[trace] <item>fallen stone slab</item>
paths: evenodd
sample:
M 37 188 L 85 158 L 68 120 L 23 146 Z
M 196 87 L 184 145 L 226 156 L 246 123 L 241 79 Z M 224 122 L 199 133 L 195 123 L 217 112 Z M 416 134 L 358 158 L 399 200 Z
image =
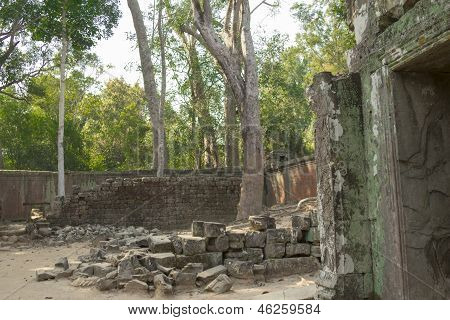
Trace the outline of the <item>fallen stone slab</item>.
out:
M 267 243 L 264 249 L 264 258 L 267 259 L 274 259 L 283 258 L 285 254 L 285 244 L 283 243 Z
M 311 245 L 308 243 L 290 243 L 286 244 L 286 257 L 305 256 L 309 256 L 311 253 Z
M 208 222 L 204 222 L 203 227 L 204 233 L 204 237 L 213 238 L 219 237 L 220 236 L 225 235 L 226 228 L 225 224 L 220 223 Z
M 266 233 L 264 232 L 254 231 L 250 231 L 245 234 L 245 247 L 250 248 L 264 248 L 266 241 Z
M 275 243 L 286 243 L 290 241 L 291 239 L 291 233 L 290 229 L 282 228 L 278 229 L 268 229 L 266 232 L 266 244 Z
M 266 279 L 270 279 L 293 275 L 294 274 L 306 274 L 311 273 L 316 271 L 320 269 L 320 264 L 316 257 L 300 257 L 296 258 L 272 259 L 263 261 L 262 263 L 265 267 L 265 273 Z
M 235 278 L 242 279 L 252 279 L 254 278 L 253 271 L 253 263 L 249 261 L 241 261 L 227 260 L 225 265 L 227 269 L 228 274 L 233 277 Z
M 196 282 L 197 286 L 202 286 L 207 284 L 213 280 L 218 276 L 221 274 L 225 274 L 227 273 L 227 269 L 226 267 L 222 265 L 218 265 L 218 266 L 208 269 L 202 272 L 197 275 Z
M 204 238 L 198 237 L 182 236 L 181 239 L 182 239 L 183 249 L 183 254 L 187 256 L 190 256 L 203 253 L 206 252 L 206 242 Z
M 101 262 L 103 263 L 95 263 L 91 265 L 93 268 L 93 275 L 99 277 L 99 278 L 104 277 L 109 273 L 117 269 L 110 265 L 112 264 L 105 262 Z
M 275 229 L 276 227 L 275 219 L 273 217 L 265 216 L 261 215 L 263 216 L 250 216 L 249 218 L 250 228 L 256 231 L 264 231 L 268 229 Z
M 184 266 L 181 270 L 182 273 L 193 273 L 197 274 L 201 272 L 203 272 L 204 268 L 202 263 L 188 263 L 188 264 Z
M 138 280 L 134 279 L 136 280 L 132 280 L 125 284 L 124 289 L 124 291 L 129 292 L 147 292 L 148 290 L 148 286 L 145 282 Z
M 208 238 L 207 241 L 207 251 L 214 252 L 224 252 L 228 250 L 229 248 L 229 240 L 228 236 L 224 235 L 220 235 L 220 236 L 213 238 Z
M 176 260 L 176 268 L 181 269 L 189 263 L 202 263 L 204 270 L 214 267 L 223 263 L 223 256 L 222 252 L 207 252 L 205 253 L 199 254 L 191 256 L 177 255 Z
M 177 261 L 176 256 L 172 253 L 153 253 L 155 254 L 150 254 L 145 257 L 144 259 L 148 259 L 148 261 L 156 267 L 159 265 L 168 268 L 172 268 L 176 267 L 177 263 Z
M 36 271 L 36 277 L 37 281 L 45 281 L 50 280 L 55 278 L 55 273 L 52 271 L 47 271 L 40 270 Z
M 159 253 L 172 252 L 174 251 L 174 247 L 172 242 L 169 237 L 163 236 L 150 236 L 147 238 L 148 242 L 148 246 L 151 252 L 154 253 Z
M 71 277 L 73 274 L 75 270 L 75 268 L 70 268 L 65 270 L 59 269 L 62 271 L 59 271 L 55 270 L 55 279 L 57 280 Z
M 61 269 L 65 270 L 69 269 L 69 263 L 67 257 L 62 257 L 64 258 L 60 258 L 55 264 L 55 267 L 58 268 L 63 268 Z
M 309 230 L 309 229 L 311 226 L 311 218 L 300 215 L 296 215 L 291 217 L 291 221 L 292 229 L 299 229 L 303 231 Z
M 117 289 L 118 285 L 118 283 L 117 279 L 112 279 L 102 278 L 98 280 L 96 284 L 97 289 L 101 291 L 106 291 L 114 289 Z
M 205 289 L 207 291 L 211 291 L 220 294 L 230 291 L 233 285 L 233 283 L 231 279 L 225 274 L 221 274 L 215 279 L 209 283 Z

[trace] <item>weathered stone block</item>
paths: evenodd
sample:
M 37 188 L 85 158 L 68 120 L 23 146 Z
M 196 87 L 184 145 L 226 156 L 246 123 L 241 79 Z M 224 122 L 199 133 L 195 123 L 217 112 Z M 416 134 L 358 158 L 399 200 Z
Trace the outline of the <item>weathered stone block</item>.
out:
M 312 218 L 299 215 L 297 215 L 291 217 L 292 229 L 299 229 L 304 231 L 309 229 L 311 226 L 311 219 Z
M 246 260 L 250 261 L 256 264 L 258 264 L 262 262 L 264 258 L 264 253 L 262 248 L 247 248 L 246 251 L 248 253 L 247 258 Z
M 223 257 L 222 252 L 207 252 L 205 253 L 199 254 L 191 256 L 177 255 L 177 261 L 176 265 L 177 269 L 181 269 L 189 263 L 200 263 L 203 265 L 204 269 L 208 269 L 214 267 L 223 263 Z
M 233 284 L 232 280 L 225 274 L 220 274 L 217 278 L 212 281 L 205 289 L 207 291 L 212 291 L 218 294 L 224 293 L 232 289 Z
M 284 229 L 271 229 L 267 230 L 266 235 L 266 244 L 273 243 L 286 243 L 290 241 L 291 239 L 291 233 L 289 229 L 288 229 L 282 228 Z
M 148 290 L 148 286 L 145 282 L 138 280 L 135 279 L 130 281 L 125 285 L 124 290 L 127 292 L 147 292 Z
M 220 235 L 220 236 L 213 238 L 208 238 L 207 241 L 207 251 L 218 252 L 223 252 L 228 250 L 229 246 L 229 241 L 228 236 L 224 235 Z
M 196 284 L 196 279 L 197 275 L 196 273 L 178 272 L 174 272 L 171 274 L 174 280 L 175 284 L 175 286 L 180 287 L 190 287 L 194 288 Z
M 197 237 L 204 237 L 204 222 L 202 221 L 193 221 L 192 224 L 192 236 Z
M 243 249 L 244 247 L 245 237 L 245 233 L 242 231 L 228 231 L 227 234 L 229 241 L 229 247 L 232 249 Z
M 321 258 L 321 252 L 320 245 L 315 245 L 311 246 L 311 256 L 318 257 L 316 258 Z
M 291 232 L 291 243 L 297 243 L 302 242 L 303 238 L 303 233 L 301 229 L 292 229 Z
M 174 247 L 172 242 L 168 237 L 164 236 L 149 236 L 147 240 L 148 240 L 148 246 L 151 252 L 156 253 L 172 252 L 174 251 Z
M 309 256 L 311 253 L 311 245 L 307 243 L 300 243 L 292 244 L 294 243 L 289 243 L 287 244 L 286 245 L 286 257 L 305 256 Z
M 253 263 L 249 261 L 241 261 L 227 260 L 226 263 L 226 267 L 229 275 L 236 278 L 241 279 L 252 279 L 254 278 L 253 273 Z
M 225 224 L 209 222 L 204 222 L 203 228 L 204 230 L 204 237 L 213 238 L 219 237 L 220 236 L 225 235 L 226 228 Z
M 285 244 L 283 243 L 267 243 L 264 249 L 264 255 L 265 259 L 273 259 L 280 258 L 284 257 L 285 253 Z
M 266 279 L 274 278 L 296 274 L 305 274 L 314 272 L 319 269 L 320 265 L 317 259 L 313 257 L 300 257 L 296 258 L 272 259 L 266 260 L 262 263 L 266 269 Z
M 173 288 L 170 282 L 169 278 L 162 274 L 160 274 L 155 276 L 153 282 L 156 290 L 156 294 L 158 297 L 162 297 L 166 296 L 173 295 Z
M 265 216 L 250 216 L 249 218 L 250 226 L 253 230 L 258 231 L 264 231 L 268 229 L 275 229 L 276 227 L 275 219 L 273 217 Z
M 204 268 L 202 263 L 188 263 L 188 264 L 184 266 L 181 270 L 182 273 L 193 273 L 197 274 L 203 271 L 204 269 Z
M 311 227 L 317 227 L 319 223 L 318 222 L 318 215 L 317 210 L 312 210 L 310 211 Z
M 266 241 L 266 233 L 264 232 L 254 231 L 250 231 L 245 234 L 245 246 L 248 248 L 264 248 Z
M 245 261 L 248 260 L 248 252 L 243 250 L 239 250 L 237 251 L 228 251 L 224 253 L 224 259 L 237 260 Z
M 176 267 L 177 263 L 176 264 L 177 261 L 176 256 L 172 253 L 153 253 L 155 254 L 150 254 L 147 256 L 149 260 L 150 261 L 154 264 L 158 264 L 159 265 L 167 268 L 171 268 Z
M 200 254 L 206 252 L 206 242 L 204 238 L 196 237 L 182 236 L 181 239 L 182 239 L 183 247 L 183 254 L 189 256 Z
M 254 265 L 253 266 L 253 273 L 255 281 L 264 282 L 266 281 L 265 274 L 265 265 L 260 264 L 256 264 Z
M 319 231 L 317 227 L 311 227 L 309 230 L 304 233 L 304 240 L 307 242 L 309 242 L 317 245 L 320 244 L 320 235 Z
M 218 265 L 218 266 L 211 268 L 208 269 L 198 274 L 197 277 L 196 282 L 198 286 L 202 286 L 207 284 L 221 274 L 225 274 L 227 273 L 227 269 L 226 267 L 222 265 Z

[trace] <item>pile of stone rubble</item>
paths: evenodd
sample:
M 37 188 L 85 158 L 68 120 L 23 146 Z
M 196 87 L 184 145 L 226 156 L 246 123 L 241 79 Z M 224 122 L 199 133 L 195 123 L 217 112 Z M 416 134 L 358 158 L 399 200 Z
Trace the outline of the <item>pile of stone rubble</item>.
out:
M 274 218 L 267 216 L 254 216 L 249 218 L 250 226 L 249 230 L 226 230 L 226 226 L 220 223 L 196 221 L 192 223 L 192 235 L 164 234 L 156 230 L 148 231 L 142 228 L 129 228 L 125 231 L 110 234 L 112 238 L 98 242 L 98 247 L 91 250 L 89 255 L 79 257 L 79 262 L 70 265 L 66 257 L 57 262 L 54 269 L 50 271 L 37 271 L 37 281 L 54 279 L 69 278 L 72 285 L 82 287 L 95 286 L 100 290 L 122 289 L 126 291 L 137 291 L 148 292 L 162 297 L 174 294 L 177 289 L 203 289 L 221 293 L 230 290 L 233 284 L 233 278 L 250 280 L 260 284 L 270 279 L 280 278 L 294 274 L 305 274 L 317 271 L 319 266 L 316 249 L 319 240 L 317 230 L 313 228 L 315 211 L 308 214 L 292 216 L 292 228 L 276 228 Z

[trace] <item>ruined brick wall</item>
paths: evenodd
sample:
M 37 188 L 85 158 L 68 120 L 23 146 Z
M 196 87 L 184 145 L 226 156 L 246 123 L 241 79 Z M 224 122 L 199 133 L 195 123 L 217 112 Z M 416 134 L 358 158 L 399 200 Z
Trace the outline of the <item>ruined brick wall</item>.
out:
M 161 178 L 151 177 L 136 178 L 130 179 L 124 178 L 108 179 L 91 191 L 75 193 L 64 200 L 58 216 L 53 222 L 61 224 L 79 225 L 88 223 L 93 224 L 106 224 L 143 226 L 149 229 L 172 230 L 188 228 L 194 220 L 212 220 L 220 222 L 229 222 L 235 219 L 237 215 L 237 206 L 240 194 L 240 177 L 218 177 L 189 175 L 182 177 L 165 177 Z
M 292 161 L 276 168 L 267 170 L 265 174 L 265 193 L 264 195 L 265 205 L 269 207 L 278 204 L 298 203 L 300 200 L 311 197 L 315 197 L 317 193 L 316 166 L 314 158 L 311 157 Z

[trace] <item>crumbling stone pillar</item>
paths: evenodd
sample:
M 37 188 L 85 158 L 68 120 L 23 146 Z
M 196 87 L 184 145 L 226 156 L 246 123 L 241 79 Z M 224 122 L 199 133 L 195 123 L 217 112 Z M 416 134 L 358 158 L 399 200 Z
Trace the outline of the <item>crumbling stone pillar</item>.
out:
M 317 115 L 316 130 L 316 156 L 318 184 L 318 216 L 321 245 L 322 265 L 320 273 L 318 299 L 362 299 L 371 297 L 373 284 L 370 228 L 370 224 L 366 206 L 367 202 L 367 197 L 365 185 L 366 175 L 364 149 L 361 91 L 360 78 L 358 74 L 353 74 L 343 78 L 337 78 L 328 73 L 321 73 L 316 76 L 309 93 L 312 106 Z

